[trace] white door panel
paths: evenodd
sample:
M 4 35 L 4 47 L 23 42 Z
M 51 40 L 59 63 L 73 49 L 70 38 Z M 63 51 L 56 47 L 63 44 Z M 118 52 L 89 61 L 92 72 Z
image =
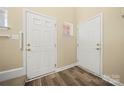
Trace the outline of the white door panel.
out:
M 83 67 L 93 72 L 98 75 L 100 75 L 100 50 L 97 50 L 97 48 L 100 49 L 101 35 L 101 17 L 99 16 L 94 18 L 93 18 L 84 23 L 82 23 L 79 25 L 78 40 L 79 45 L 78 50 L 78 56 L 79 64 Z M 98 44 L 100 45 L 97 45 Z
M 27 12 L 27 75 L 28 79 L 29 79 L 48 73 L 54 71 L 55 67 L 56 59 L 56 47 L 54 46 L 56 43 L 56 26 L 55 28 L 56 21 L 52 19 L 44 17 L 45 16 L 38 15 L 33 13 Z

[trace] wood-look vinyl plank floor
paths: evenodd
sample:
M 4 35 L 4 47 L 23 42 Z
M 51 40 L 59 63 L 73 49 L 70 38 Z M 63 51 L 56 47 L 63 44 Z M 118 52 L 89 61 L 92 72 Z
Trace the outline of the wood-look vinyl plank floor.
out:
M 80 68 L 76 66 L 74 67 L 73 67 L 69 69 L 56 73 L 40 78 L 26 83 L 25 85 L 28 86 L 113 86 L 113 85 L 106 81 L 105 81 L 98 77 Z

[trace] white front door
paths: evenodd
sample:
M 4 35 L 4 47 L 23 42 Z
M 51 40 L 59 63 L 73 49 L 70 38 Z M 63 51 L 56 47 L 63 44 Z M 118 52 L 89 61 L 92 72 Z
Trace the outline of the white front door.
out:
M 30 79 L 47 73 L 51 72 L 55 70 L 56 58 L 56 27 L 56 20 L 51 18 L 34 13 L 30 12 L 26 12 L 26 42 L 27 42 L 26 46 L 27 50 L 26 54 L 27 58 L 27 78 Z
M 82 23 L 79 25 L 78 40 L 79 45 L 78 50 L 78 57 L 79 65 L 88 70 L 94 73 L 95 74 L 100 75 L 101 67 L 101 50 L 100 52 L 101 48 L 100 50 L 101 44 L 101 16 L 97 16 L 93 18 L 83 23 Z

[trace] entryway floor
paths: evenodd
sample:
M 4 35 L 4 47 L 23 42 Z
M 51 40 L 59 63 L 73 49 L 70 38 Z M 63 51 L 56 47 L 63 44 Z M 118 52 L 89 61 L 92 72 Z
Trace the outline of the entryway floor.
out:
M 28 86 L 113 86 L 113 85 L 109 83 L 94 75 L 88 72 L 87 72 L 84 70 L 76 66 L 74 67 L 73 67 L 69 69 L 56 73 L 40 78 L 26 83 L 25 85 Z

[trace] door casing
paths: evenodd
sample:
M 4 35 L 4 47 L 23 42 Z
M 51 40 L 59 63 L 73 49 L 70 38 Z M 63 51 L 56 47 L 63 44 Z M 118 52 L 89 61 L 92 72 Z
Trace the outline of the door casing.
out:
M 26 23 L 27 18 L 26 13 L 29 12 L 34 13 L 38 15 L 44 16 L 55 20 L 57 21 L 58 20 L 54 17 L 46 15 L 33 11 L 29 9 L 23 9 L 23 28 L 22 35 L 23 39 L 22 40 L 23 43 L 22 44 L 23 58 L 23 65 L 26 77 L 26 82 L 27 80 L 27 57 L 26 50 L 27 52 L 26 47 L 27 49 L 26 45 L 27 43 L 26 36 L 27 36 L 26 31 L 26 26 L 27 28 Z M 56 25 L 56 29 L 55 34 L 56 42 L 55 40 L 56 47 L 55 54 L 56 52 L 55 56 L 56 60 L 55 64 L 57 65 L 57 23 Z M 55 66 L 55 71 L 57 67 L 58 66 Z
M 91 73 L 96 75 L 97 76 L 102 78 L 103 76 L 103 13 L 100 13 L 96 15 L 89 18 L 85 21 L 78 23 L 81 24 L 79 23 L 84 23 L 90 20 L 93 20 L 91 19 L 98 17 L 99 15 L 101 20 L 100 25 L 101 23 L 100 35 L 101 39 L 100 37 L 101 44 L 100 51 L 101 49 L 100 54 L 100 76 L 92 72 L 87 69 L 83 68 L 84 69 Z M 78 60 L 78 52 L 79 38 L 78 40 L 79 34 L 78 36 L 79 31 L 78 33 L 79 30 L 77 30 L 77 62 L 80 67 Z M 79 25 L 77 25 L 77 29 L 79 29 Z

